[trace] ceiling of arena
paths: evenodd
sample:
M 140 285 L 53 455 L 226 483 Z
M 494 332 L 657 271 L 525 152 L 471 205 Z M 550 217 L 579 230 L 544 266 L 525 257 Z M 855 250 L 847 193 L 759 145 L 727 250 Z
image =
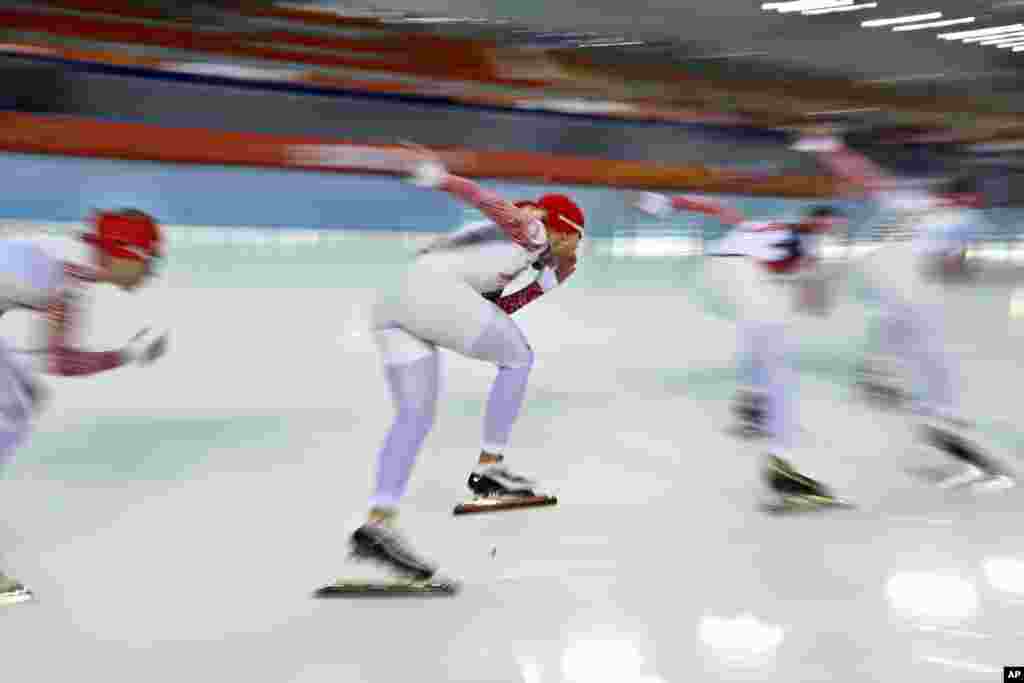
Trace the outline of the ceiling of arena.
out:
M 899 84 L 909 92 L 958 94 L 991 99 L 1017 111 L 1024 111 L 1024 96 L 1018 93 L 1024 51 L 939 38 L 939 34 L 1024 23 L 1024 0 L 878 0 L 865 9 L 812 15 L 761 9 L 763 0 L 646 0 L 642 3 L 602 0 L 579 3 L 557 0 L 376 0 L 373 4 L 355 1 L 290 3 L 333 10 L 342 15 L 384 18 L 395 25 L 445 34 L 493 39 L 510 46 L 540 46 L 578 50 L 592 60 L 609 63 L 676 64 L 699 70 L 703 65 L 744 78 L 795 78 L 802 74 L 849 77 L 855 80 Z M 955 26 L 896 32 L 893 27 L 861 27 L 863 21 L 940 12 L 938 20 L 975 19 Z M 853 0 L 859 6 L 866 0 Z

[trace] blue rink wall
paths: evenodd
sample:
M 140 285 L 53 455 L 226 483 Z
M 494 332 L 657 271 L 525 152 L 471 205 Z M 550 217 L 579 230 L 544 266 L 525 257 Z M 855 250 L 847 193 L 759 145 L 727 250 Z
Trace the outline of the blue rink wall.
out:
M 93 208 L 132 206 L 145 210 L 169 225 L 235 226 L 266 228 L 285 227 L 436 232 L 447 230 L 465 221 L 479 217 L 476 211 L 444 194 L 407 185 L 389 177 L 265 169 L 180 165 L 15 155 L 0 156 L 0 172 L 6 180 L 0 218 L 59 222 L 80 220 Z M 718 222 L 693 214 L 680 214 L 667 221 L 654 220 L 628 208 L 624 191 L 599 188 L 529 185 L 494 181 L 485 184 L 512 198 L 533 197 L 545 192 L 567 192 L 583 206 L 591 235 L 598 237 L 644 230 L 676 234 L 715 233 L 722 231 Z M 728 196 L 727 200 L 753 216 L 795 215 L 813 202 Z
M 135 207 L 150 212 L 165 224 L 263 228 L 341 229 L 424 232 L 445 231 L 468 220 L 479 219 L 479 213 L 444 194 L 404 184 L 391 177 L 234 167 L 201 166 L 22 155 L 1 155 L 0 172 L 5 179 L 0 219 L 65 222 L 81 220 L 93 208 Z M 545 192 L 567 192 L 584 208 L 591 237 L 640 234 L 714 237 L 725 229 L 715 220 L 698 214 L 680 213 L 662 221 L 640 214 L 627 206 L 628 194 L 622 190 L 590 187 L 545 186 L 487 180 L 484 184 L 512 198 L 534 197 Z M 794 217 L 820 201 L 731 196 L 719 197 L 754 218 Z M 1018 209 L 990 210 L 984 237 L 1005 240 L 1018 234 L 1021 215 Z M 829 202 L 846 210 L 852 218 L 852 236 L 865 237 L 879 218 L 870 206 L 859 202 Z

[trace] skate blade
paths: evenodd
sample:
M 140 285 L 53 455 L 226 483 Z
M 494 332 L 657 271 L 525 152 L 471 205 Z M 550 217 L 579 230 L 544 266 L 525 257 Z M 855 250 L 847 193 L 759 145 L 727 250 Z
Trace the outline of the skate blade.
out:
M 397 579 L 366 580 L 358 579 L 340 579 L 334 583 L 319 588 L 313 595 L 317 598 L 409 596 L 444 595 L 454 595 L 459 591 L 460 585 L 457 581 L 446 579 L 415 580 Z
M 0 607 L 5 607 L 32 601 L 36 599 L 33 593 L 27 589 L 20 589 L 22 590 L 10 591 L 0 595 Z
M 1017 481 L 1012 477 L 1005 475 L 995 475 L 974 483 L 969 488 L 973 491 L 985 493 L 986 492 L 1001 491 L 1017 487 Z
M 453 515 L 473 514 L 523 508 L 550 506 L 557 505 L 557 497 L 542 495 L 534 495 L 532 496 L 509 496 L 503 497 L 481 498 L 454 506 Z
M 762 502 L 760 506 L 762 511 L 771 514 L 793 514 L 822 511 L 833 509 L 853 509 L 857 508 L 852 502 L 838 498 L 818 496 L 801 496 L 799 497 L 791 497 L 780 500 Z

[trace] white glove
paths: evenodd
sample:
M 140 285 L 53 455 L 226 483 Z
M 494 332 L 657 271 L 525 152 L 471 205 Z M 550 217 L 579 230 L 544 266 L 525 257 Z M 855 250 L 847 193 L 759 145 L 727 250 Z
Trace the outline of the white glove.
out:
M 817 136 L 815 137 L 804 137 L 798 140 L 792 147 L 793 150 L 803 152 L 833 152 L 842 149 L 842 143 L 838 138 L 829 136 Z
M 647 192 L 642 192 L 638 197 L 634 204 L 637 209 L 654 216 L 663 217 L 671 214 L 672 210 L 671 200 L 664 195 Z
M 168 341 L 168 333 L 166 332 L 157 336 L 150 333 L 149 328 L 145 328 L 132 338 L 126 346 L 122 349 L 122 353 L 128 361 L 144 365 L 151 364 L 166 353 Z
M 555 269 L 550 266 L 545 266 L 540 272 L 536 280 L 536 281 L 545 293 L 557 287 L 559 284 L 556 274 Z
M 446 168 L 440 163 L 436 161 L 425 161 L 417 164 L 413 169 L 408 179 L 408 181 L 417 186 L 428 188 L 437 188 L 442 184 L 448 174 Z

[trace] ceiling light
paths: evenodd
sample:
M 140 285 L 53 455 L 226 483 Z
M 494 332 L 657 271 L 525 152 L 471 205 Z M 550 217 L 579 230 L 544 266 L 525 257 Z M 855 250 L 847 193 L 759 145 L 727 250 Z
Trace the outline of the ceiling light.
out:
M 776 10 L 781 13 L 785 13 L 839 6 L 849 5 L 853 4 L 854 0 L 792 0 L 788 2 L 780 2 L 766 3 L 761 5 L 761 10 Z
M 938 37 L 947 40 L 960 39 L 985 35 L 991 35 L 1024 29 L 1024 24 L 1014 24 L 995 27 L 950 33 L 939 34 Z
M 909 16 L 895 16 L 890 19 L 870 19 L 869 22 L 861 22 L 860 26 L 867 28 L 881 26 L 891 26 L 894 24 L 909 24 L 912 22 L 927 22 L 927 20 L 941 18 L 943 12 L 930 12 L 926 14 L 913 14 Z
M 871 20 L 860 23 L 862 27 L 874 27 L 928 20 L 938 19 L 943 16 L 941 12 L 934 12 L 930 13 L 922 14 L 894 18 Z
M 822 9 L 803 11 L 802 14 L 807 15 L 817 15 L 837 12 L 854 11 L 864 9 L 876 8 L 879 5 L 875 2 L 861 4 L 828 8 L 826 9 Z
M 1024 45 L 1024 39 L 1002 43 L 994 45 L 999 49 L 1004 49 Z
M 1002 44 L 1008 42 L 1013 42 L 1019 40 L 1024 39 L 1024 34 L 1017 33 L 1019 34 L 1009 34 L 990 39 L 982 42 L 981 45 Z
M 1024 46 L 1020 46 L 1022 47 L 1016 47 L 1012 49 L 1013 52 L 1017 52 L 1024 51 Z
M 1021 35 L 1024 35 L 1024 31 L 1016 31 L 1008 33 L 1004 33 L 993 36 L 989 35 L 963 39 L 963 42 L 968 44 L 970 43 L 989 44 L 1003 41 L 1003 40 Z
M 894 31 L 909 31 L 940 27 L 968 23 L 974 23 L 975 17 L 960 18 L 962 19 L 947 20 L 918 24 L 899 26 L 892 29 Z

